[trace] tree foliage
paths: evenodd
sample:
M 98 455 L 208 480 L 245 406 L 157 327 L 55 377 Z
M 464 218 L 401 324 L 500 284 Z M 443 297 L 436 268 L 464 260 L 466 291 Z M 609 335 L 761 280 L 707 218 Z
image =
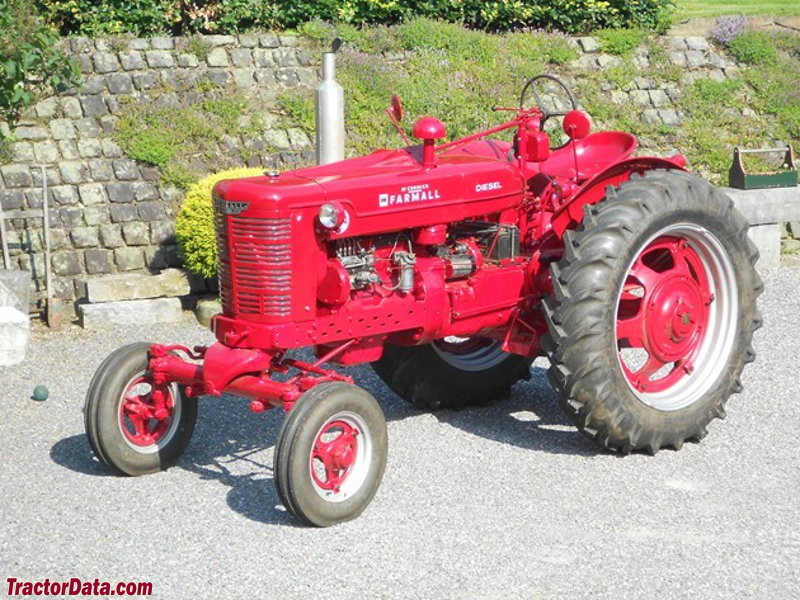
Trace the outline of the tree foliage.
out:
M 18 121 L 23 111 L 32 105 L 47 89 L 62 90 L 75 84 L 80 76 L 77 65 L 66 57 L 57 46 L 59 40 L 57 32 L 42 22 L 29 3 L 24 0 L 0 0 L 0 119 L 12 126 Z

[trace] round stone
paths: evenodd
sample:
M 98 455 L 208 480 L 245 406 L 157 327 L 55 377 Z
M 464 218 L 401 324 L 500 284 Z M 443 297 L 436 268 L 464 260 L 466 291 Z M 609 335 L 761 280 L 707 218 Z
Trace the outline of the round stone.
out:
M 46 401 L 49 395 L 49 391 L 47 387 L 43 385 L 39 385 L 34 388 L 33 392 L 32 399 L 36 401 Z

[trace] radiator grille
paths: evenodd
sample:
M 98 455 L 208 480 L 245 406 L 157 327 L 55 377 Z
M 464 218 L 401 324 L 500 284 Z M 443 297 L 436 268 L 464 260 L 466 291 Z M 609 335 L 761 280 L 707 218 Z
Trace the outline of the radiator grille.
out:
M 242 314 L 261 315 L 271 317 L 288 317 L 291 313 L 291 222 L 289 218 L 279 219 L 259 219 L 243 216 L 225 214 L 218 199 L 215 203 L 215 224 L 218 246 L 218 269 L 220 296 L 224 313 L 229 315 Z

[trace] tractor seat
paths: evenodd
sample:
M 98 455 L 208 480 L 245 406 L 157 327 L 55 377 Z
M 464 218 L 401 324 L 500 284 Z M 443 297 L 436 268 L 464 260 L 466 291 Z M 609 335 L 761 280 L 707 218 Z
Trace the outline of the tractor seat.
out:
M 636 149 L 638 144 L 636 138 L 629 133 L 617 131 L 601 131 L 590 134 L 579 140 L 569 142 L 562 147 L 554 151 L 548 159 L 536 165 L 538 171 L 549 176 L 568 179 L 585 180 L 615 163 L 630 157 Z M 577 154 L 577 173 L 575 167 L 576 163 L 574 155 Z M 573 153 L 573 143 L 576 149 Z

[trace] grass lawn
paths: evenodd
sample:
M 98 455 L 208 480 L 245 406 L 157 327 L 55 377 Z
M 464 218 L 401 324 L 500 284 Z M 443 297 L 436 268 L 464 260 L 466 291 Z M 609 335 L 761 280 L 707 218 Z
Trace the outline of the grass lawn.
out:
M 800 0 L 778 0 L 749 2 L 745 0 L 707 0 L 703 1 L 693 0 L 676 0 L 676 17 L 680 19 L 742 14 L 749 16 L 755 15 L 800 16 Z

